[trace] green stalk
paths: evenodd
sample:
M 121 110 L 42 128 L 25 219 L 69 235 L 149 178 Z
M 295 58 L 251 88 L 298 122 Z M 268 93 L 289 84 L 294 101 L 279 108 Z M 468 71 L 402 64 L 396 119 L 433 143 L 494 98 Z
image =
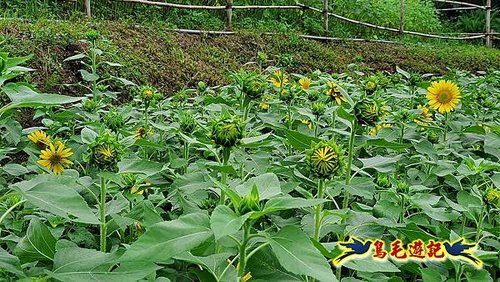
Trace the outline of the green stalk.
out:
M 222 150 L 223 158 L 223 166 L 226 166 L 229 160 L 231 148 L 226 148 L 225 146 Z M 223 172 L 221 172 L 221 184 L 225 186 L 227 182 L 227 173 Z M 222 189 L 221 191 L 220 200 L 220 204 L 223 205 L 224 205 L 225 201 L 225 193 Z
M 477 225 L 477 229 L 475 239 L 476 243 L 477 241 L 478 243 L 479 239 L 482 230 L 481 230 L 484 218 L 484 214 L 485 208 L 486 205 L 483 204 L 478 221 Z
M 24 200 L 20 201 L 16 203 L 8 209 L 5 212 L 0 218 L 0 224 L 1 224 L 8 214 L 18 206 L 27 201 L 28 200 Z
M 401 123 L 401 130 L 399 142 L 402 143 L 403 143 L 404 135 L 405 124 L 403 123 Z
M 320 237 L 321 219 L 321 213 L 323 204 L 321 203 L 316 206 L 315 220 L 314 233 L 314 239 L 319 242 Z M 318 188 L 317 199 L 323 199 L 324 195 L 325 185 L 325 180 L 321 178 L 318 184 Z
M 356 129 L 356 121 L 352 122 L 351 131 L 349 140 L 348 157 L 348 161 L 346 171 L 346 180 L 345 184 L 347 189 L 349 187 L 351 179 L 351 170 L 353 158 L 354 142 L 355 135 Z M 349 199 L 349 191 L 347 190 L 346 189 L 343 204 L 343 209 L 345 209 L 348 207 Z
M 183 172 L 184 174 L 187 173 L 187 169 L 189 164 L 188 160 L 189 158 L 189 145 L 187 140 L 184 140 L 184 158 L 187 162 L 185 167 L 184 168 Z
M 92 74 L 96 74 L 97 70 L 97 55 L 94 50 L 95 48 L 96 50 L 96 45 L 95 41 L 92 42 L 92 46 L 91 55 L 92 53 L 91 59 L 92 67 L 91 65 L 92 70 Z M 93 90 L 95 90 L 97 85 L 96 81 L 94 81 L 92 82 Z
M 448 120 L 448 113 L 445 114 L 444 130 L 443 140 L 445 143 L 445 145 L 447 140 L 447 136 Z
M 100 176 L 100 201 L 99 205 L 100 225 L 100 248 L 101 252 L 105 252 L 106 250 L 106 224 L 105 213 L 106 191 L 106 186 L 105 182 L 104 177 Z
M 250 230 L 251 225 L 247 222 L 246 222 L 243 227 L 243 240 L 240 246 L 239 251 L 239 260 L 238 273 L 238 277 L 240 277 L 240 281 L 243 281 L 243 278 L 245 274 L 246 262 L 247 258 L 246 257 L 246 248 L 248 241 Z

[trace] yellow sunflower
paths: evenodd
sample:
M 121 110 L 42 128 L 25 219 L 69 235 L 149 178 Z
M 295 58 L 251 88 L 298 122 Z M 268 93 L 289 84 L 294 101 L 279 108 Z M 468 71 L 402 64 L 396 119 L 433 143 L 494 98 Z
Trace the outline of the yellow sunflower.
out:
M 108 160 L 112 159 L 114 156 L 114 149 L 107 145 L 102 145 L 97 151 L 103 159 Z
M 427 90 L 427 98 L 431 107 L 437 110 L 441 113 L 447 113 L 454 110 L 459 103 L 461 97 L 459 88 L 454 82 L 443 80 L 432 82 L 431 86 Z
M 303 119 L 301 120 L 302 124 L 307 125 L 308 128 L 311 129 L 312 129 L 313 125 L 311 121 L 308 119 Z
M 249 281 L 252 277 L 251 272 L 249 272 L 242 277 L 242 281 L 245 282 Z
M 50 138 L 45 132 L 41 130 L 37 130 L 28 135 L 28 139 L 32 141 L 35 144 L 41 149 L 44 149 L 51 143 Z
M 141 189 L 140 191 L 139 188 L 135 185 L 133 186 L 132 186 L 130 190 L 131 194 L 134 194 L 143 195 L 144 191 L 144 190 Z
M 325 94 L 331 98 L 329 99 L 336 101 L 336 102 L 339 106 L 342 102 L 342 101 L 347 101 L 340 91 L 338 84 L 333 82 L 328 81 L 327 84 L 327 88 Z
M 299 83 L 301 87 L 303 90 L 307 90 L 309 89 L 311 84 L 311 80 L 306 77 L 299 79 Z
M 421 112 L 420 116 L 416 119 L 414 119 L 414 122 L 420 125 L 425 126 L 429 126 L 431 121 L 433 121 L 432 114 L 430 111 L 430 109 L 424 105 L 418 105 L 417 108 L 422 111 Z
M 50 170 L 56 175 L 61 174 L 64 168 L 72 164 L 72 162 L 67 158 L 74 154 L 73 153 L 70 148 L 65 148 L 64 143 L 60 142 L 56 142 L 56 145 L 51 143 L 47 149 L 41 151 L 40 160 L 38 160 L 38 163 L 43 166 Z
M 392 124 L 386 123 L 381 123 L 383 124 L 378 124 L 373 128 L 370 130 L 369 135 L 372 136 L 376 136 L 380 130 L 382 130 L 384 128 L 391 128 L 392 126 Z
M 288 82 L 288 78 L 287 75 L 280 70 L 276 70 L 271 77 L 271 81 L 274 86 L 278 88 L 280 88 Z

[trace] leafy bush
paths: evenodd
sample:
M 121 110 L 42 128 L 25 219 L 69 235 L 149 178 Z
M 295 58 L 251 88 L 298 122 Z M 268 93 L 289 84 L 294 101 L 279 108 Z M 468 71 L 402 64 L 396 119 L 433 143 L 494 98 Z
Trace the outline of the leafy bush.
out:
M 400 0 L 339 0 L 332 2 L 333 10 L 337 13 L 350 18 L 375 24 L 388 27 L 398 28 L 400 19 Z M 441 30 L 441 24 L 432 1 L 424 0 L 407 0 L 405 3 L 405 30 L 425 32 L 436 32 Z
M 458 17 L 455 24 L 455 28 L 461 31 L 471 33 L 480 33 L 485 31 L 485 18 L 486 16 L 484 10 L 474 10 L 474 11 L 463 13 Z M 492 30 L 499 32 L 500 30 L 500 10 L 494 10 L 491 14 L 491 26 Z

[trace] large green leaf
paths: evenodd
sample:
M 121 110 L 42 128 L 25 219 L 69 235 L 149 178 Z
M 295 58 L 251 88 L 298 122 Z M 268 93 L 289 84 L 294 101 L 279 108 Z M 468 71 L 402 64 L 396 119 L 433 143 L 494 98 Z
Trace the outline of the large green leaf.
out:
M 364 272 L 401 272 L 393 263 L 388 260 L 384 261 L 377 260 L 373 260 L 370 256 L 366 258 L 358 259 L 349 261 L 344 264 L 345 267 L 351 269 Z
M 15 274 L 19 276 L 24 277 L 25 275 L 21 268 L 21 266 L 19 258 L 9 253 L 1 248 L 0 249 L 0 269 L 4 270 L 11 273 Z
M 93 224 L 99 224 L 98 220 L 81 195 L 73 188 L 79 185 L 73 177 L 61 175 L 60 176 L 50 175 L 40 175 L 28 181 L 23 181 L 10 186 L 18 191 L 32 204 L 42 209 L 52 213 L 72 220 L 78 222 Z
M 153 263 L 138 262 L 133 264 L 130 263 L 122 264 L 111 272 L 112 266 L 116 264 L 120 255 L 116 253 L 105 253 L 90 249 L 81 248 L 70 242 L 63 242 L 65 243 L 58 242 L 57 247 L 57 251 L 54 258 L 54 263 L 53 272 L 49 273 L 50 276 L 61 281 L 76 282 L 99 281 L 114 281 L 118 282 L 125 281 L 136 281 L 141 279 L 154 272 L 158 267 Z
M 227 270 L 225 270 L 228 265 L 227 259 L 233 254 L 231 253 L 219 253 L 203 257 L 199 256 L 195 256 L 189 252 L 186 252 L 181 254 L 174 257 L 174 259 L 193 263 L 202 266 L 211 273 L 214 277 L 218 279 L 217 281 L 236 281 L 237 275 L 236 269 L 233 265 L 229 266 Z
M 222 205 L 217 207 L 216 207 L 211 216 L 210 223 L 211 228 L 214 234 L 216 240 L 217 240 L 225 236 L 232 235 L 239 231 L 240 229 L 251 214 L 251 212 L 241 216 L 238 215 L 227 206 Z
M 400 156 L 385 157 L 381 156 L 374 156 L 376 157 L 368 158 L 362 158 L 358 159 L 363 163 L 363 169 L 372 168 L 380 172 L 386 173 L 391 172 L 393 168 L 395 163 L 398 161 Z
M 30 222 L 26 234 L 17 245 L 14 251 L 15 255 L 20 259 L 22 263 L 37 261 L 52 261 L 54 257 L 56 240 L 46 225 L 37 218 L 33 218 Z
M 209 219 L 206 214 L 198 213 L 193 213 L 181 217 L 175 220 L 158 223 L 150 227 L 138 240 L 133 243 L 120 260 L 122 262 L 161 261 L 165 261 L 173 256 L 196 247 L 213 236 L 211 229 L 209 227 Z
M 268 199 L 275 196 L 281 194 L 281 189 L 279 180 L 277 176 L 273 173 L 267 173 L 251 178 L 244 183 L 240 185 L 238 185 L 235 189 L 240 196 L 244 196 L 248 195 L 251 191 L 254 185 L 258 188 L 259 196 L 260 200 Z
M 25 86 L 21 89 L 14 89 L 15 85 L 8 84 L 1 89 L 5 90 L 6 87 L 9 91 L 14 91 L 19 90 L 18 95 L 13 95 L 11 98 L 13 103 L 10 103 L 1 108 L 0 109 L 0 116 L 5 112 L 12 109 L 24 107 L 52 106 L 57 105 L 61 105 L 69 103 L 73 103 L 79 101 L 83 99 L 83 97 L 73 97 L 55 94 L 39 94 Z
M 124 160 L 118 163 L 119 173 L 131 173 L 144 174 L 147 176 L 151 176 L 156 174 L 168 168 L 166 164 L 150 161 L 139 159 L 134 159 L 132 160 Z
M 312 148 L 311 147 L 312 142 L 318 142 L 321 140 L 320 139 L 300 133 L 296 131 L 286 130 L 285 132 L 288 143 L 297 150 L 302 151 L 308 149 Z
M 281 265 L 288 271 L 295 274 L 302 275 L 306 275 L 315 278 L 320 281 L 336 281 L 335 277 L 327 261 L 315 247 L 307 235 L 297 227 L 293 226 L 285 226 L 276 234 L 269 239 L 269 242 L 273 251 Z
M 251 217 L 259 216 L 278 211 L 290 209 L 302 208 L 309 207 L 317 205 L 326 201 L 322 199 L 312 199 L 296 198 L 287 196 L 285 197 L 276 197 L 271 199 L 267 201 L 262 211 L 256 213 Z

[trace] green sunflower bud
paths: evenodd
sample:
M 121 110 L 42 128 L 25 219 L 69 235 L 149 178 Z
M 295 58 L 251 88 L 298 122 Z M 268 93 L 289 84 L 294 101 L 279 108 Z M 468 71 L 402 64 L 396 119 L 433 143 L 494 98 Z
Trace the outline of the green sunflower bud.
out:
M 267 87 L 267 83 L 262 79 L 260 78 L 256 78 L 254 79 L 246 82 L 243 86 L 243 92 L 249 97 L 255 99 L 260 97 L 265 91 Z
M 160 95 L 159 94 L 156 89 L 151 86 L 141 86 L 139 90 L 139 95 L 141 99 L 145 102 L 149 102 L 158 99 Z
M 100 33 L 97 31 L 91 30 L 93 31 L 88 31 L 85 35 L 87 40 L 91 42 L 93 42 L 97 41 L 100 37 Z
M 383 107 L 381 107 L 380 103 L 376 100 L 368 98 L 364 98 L 356 104 L 355 109 L 355 115 L 358 121 L 362 124 L 373 126 L 378 122 L 380 118 L 384 113 Z
M 95 113 L 100 107 L 100 99 L 96 97 L 89 99 L 88 98 L 86 99 L 82 102 L 82 106 L 83 110 L 84 110 L 91 113 Z
M 409 184 L 405 181 L 398 181 L 397 186 L 397 190 L 401 192 L 407 192 L 409 188 Z
M 379 174 L 376 181 L 377 183 L 380 187 L 387 188 L 391 186 L 390 180 L 388 176 L 384 174 Z
M 190 112 L 185 112 L 181 113 L 178 120 L 180 129 L 184 134 L 191 134 L 195 129 L 197 124 L 194 115 Z
M 124 146 L 119 142 L 116 135 L 108 131 L 100 133 L 96 138 L 89 146 L 89 151 L 87 155 L 84 159 L 88 162 L 93 166 L 100 169 L 104 169 L 112 171 L 116 171 L 117 167 L 117 163 L 121 160 L 121 156 L 122 156 L 125 150 Z
M 239 117 L 235 117 L 231 118 L 226 115 L 213 122 L 211 126 L 211 138 L 218 146 L 228 148 L 235 146 L 243 137 L 244 128 L 244 124 L 240 121 Z
M 486 202 L 496 207 L 500 207 L 500 189 L 497 189 L 490 186 L 486 189 L 485 198 Z
M 210 214 L 218 205 L 218 200 L 214 198 L 210 197 L 208 197 L 200 202 L 199 206 L 201 209 L 209 211 Z
M 341 147 L 336 144 L 333 140 L 328 141 L 330 142 L 322 141 L 316 144 L 313 144 L 311 149 L 306 151 L 306 163 L 308 166 L 311 173 L 319 178 L 328 179 L 332 178 L 336 175 L 340 175 L 343 171 L 345 166 L 344 155 Z
M 257 55 L 257 61 L 260 63 L 265 63 L 268 59 L 268 55 L 264 52 L 258 52 Z
M 317 101 L 313 103 L 311 107 L 311 110 L 314 115 L 318 117 L 324 114 L 326 110 L 326 108 L 325 104 L 321 101 Z
M 205 92 L 207 90 L 207 86 L 205 82 L 201 81 L 199 81 L 197 85 L 197 90 L 201 93 Z
M 371 76 L 363 83 L 363 87 L 367 94 L 371 94 L 375 92 L 379 86 L 379 82 L 377 77 L 373 76 Z
M 428 141 L 433 144 L 437 144 L 439 142 L 439 138 L 440 136 L 439 131 L 435 130 L 434 130 L 429 129 L 428 131 L 427 129 L 426 136 Z
M 294 96 L 294 92 L 289 89 L 282 89 L 279 93 L 279 99 L 284 102 L 289 103 L 293 100 Z
M 104 122 L 105 125 L 110 129 L 115 132 L 120 129 L 124 127 L 125 123 L 125 121 L 122 114 L 118 113 L 116 109 L 115 108 L 111 108 L 105 115 L 103 118 Z
M 244 197 L 240 203 L 238 212 L 242 215 L 252 211 L 260 211 L 261 209 L 260 203 L 260 198 L 257 187 L 254 185 L 250 193 Z

